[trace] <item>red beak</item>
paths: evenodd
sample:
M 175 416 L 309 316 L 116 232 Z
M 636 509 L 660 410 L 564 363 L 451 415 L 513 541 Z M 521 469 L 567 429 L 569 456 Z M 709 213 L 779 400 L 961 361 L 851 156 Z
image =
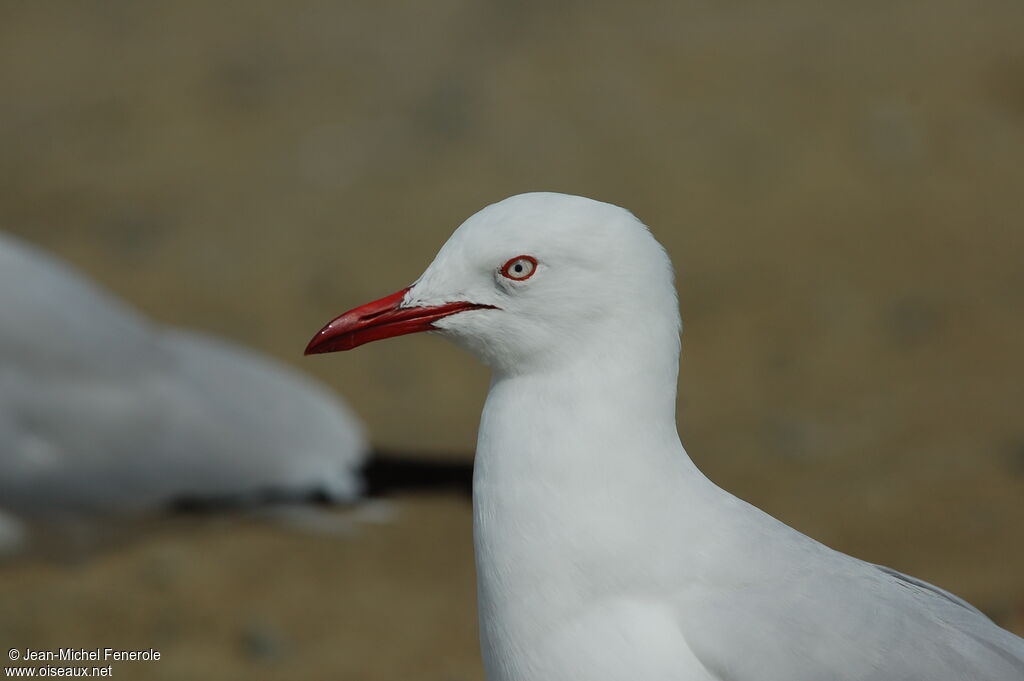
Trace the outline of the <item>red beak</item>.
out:
M 401 335 L 432 330 L 434 322 L 445 317 L 468 310 L 479 309 L 495 309 L 494 306 L 465 302 L 454 302 L 436 306 L 401 308 L 401 303 L 409 287 L 393 294 L 353 309 L 337 317 L 316 334 L 305 349 L 304 355 L 319 354 L 352 349 L 368 342 Z

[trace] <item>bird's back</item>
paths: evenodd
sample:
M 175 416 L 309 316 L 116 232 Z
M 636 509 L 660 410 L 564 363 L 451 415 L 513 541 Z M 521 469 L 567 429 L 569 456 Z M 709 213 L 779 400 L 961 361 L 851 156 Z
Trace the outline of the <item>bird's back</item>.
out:
M 676 605 L 685 637 L 706 668 L 724 681 L 816 681 L 820 679 L 859 681 L 1021 681 L 1024 677 L 1024 640 L 1001 628 L 970 604 L 942 589 L 889 568 L 870 564 L 826 547 L 723 491 L 722 504 L 729 509 L 716 514 L 723 522 L 720 532 L 732 532 L 735 540 L 727 543 L 726 555 L 712 556 L 711 561 L 722 568 L 697 589 L 682 585 Z

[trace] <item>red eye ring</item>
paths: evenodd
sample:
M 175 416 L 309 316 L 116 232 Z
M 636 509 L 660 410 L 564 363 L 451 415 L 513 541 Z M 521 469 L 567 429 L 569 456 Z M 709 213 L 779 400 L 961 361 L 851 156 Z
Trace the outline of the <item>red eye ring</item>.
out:
M 537 260 L 531 256 L 525 255 L 519 255 L 507 261 L 500 270 L 501 274 L 508 279 L 515 281 L 524 281 L 532 276 L 537 271 Z

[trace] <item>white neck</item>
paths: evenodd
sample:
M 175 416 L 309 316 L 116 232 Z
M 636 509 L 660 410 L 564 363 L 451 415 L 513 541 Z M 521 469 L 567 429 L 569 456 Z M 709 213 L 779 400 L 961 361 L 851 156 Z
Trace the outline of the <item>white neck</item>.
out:
M 596 585 L 588 581 L 610 573 L 609 566 L 622 565 L 617 577 L 642 585 L 677 578 L 676 569 L 652 555 L 649 563 L 623 557 L 651 554 L 651 537 L 665 531 L 665 523 L 686 524 L 689 489 L 695 496 L 712 484 L 695 468 L 679 442 L 675 422 L 675 398 L 678 367 L 678 340 L 666 349 L 663 336 L 659 351 L 632 353 L 628 363 L 611 346 L 554 371 L 517 375 L 495 374 L 481 420 L 474 476 L 474 531 L 477 565 L 480 615 L 485 655 L 496 650 L 488 641 L 519 641 L 530 632 L 542 633 L 553 609 L 573 610 Z M 677 506 L 678 513 L 664 511 Z

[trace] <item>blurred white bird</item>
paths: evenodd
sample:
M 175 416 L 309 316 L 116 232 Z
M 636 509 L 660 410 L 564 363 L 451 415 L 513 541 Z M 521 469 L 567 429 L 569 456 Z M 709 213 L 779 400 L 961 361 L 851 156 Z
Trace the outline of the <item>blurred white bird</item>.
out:
M 362 423 L 339 398 L 303 375 L 244 349 L 205 336 L 152 324 L 53 258 L 9 236 L 0 234 L 0 507 L 23 515 L 154 509 L 182 499 L 245 502 L 315 494 L 336 502 L 356 499 L 362 486 L 359 470 L 369 449 Z M 0 535 L 19 537 L 12 529 Z
M 494 370 L 480 428 L 474 482 L 474 526 L 483 658 L 490 681 L 614 680 L 705 681 L 1021 681 L 1024 677 L 1024 640 L 998 627 L 968 603 L 923 581 L 841 554 L 803 535 L 714 485 L 697 470 L 679 442 L 675 419 L 680 324 L 670 259 L 643 224 L 624 209 L 578 197 L 540 193 L 515 196 L 482 210 L 461 225 L 412 287 L 339 316 L 313 338 L 306 353 L 330 352 L 405 333 L 435 330 L 471 351 Z

